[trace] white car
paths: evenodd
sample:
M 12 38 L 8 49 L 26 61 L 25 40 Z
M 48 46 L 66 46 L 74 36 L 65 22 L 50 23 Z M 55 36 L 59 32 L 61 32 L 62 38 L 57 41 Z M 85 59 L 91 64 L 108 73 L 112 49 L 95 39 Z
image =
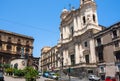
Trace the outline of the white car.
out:
M 48 77 L 52 79 L 58 79 L 58 78 L 57 74 L 56 76 L 54 72 L 51 73 L 50 72 Z
M 96 81 L 100 81 L 100 78 L 95 75 L 89 75 L 88 78 L 90 80 Z

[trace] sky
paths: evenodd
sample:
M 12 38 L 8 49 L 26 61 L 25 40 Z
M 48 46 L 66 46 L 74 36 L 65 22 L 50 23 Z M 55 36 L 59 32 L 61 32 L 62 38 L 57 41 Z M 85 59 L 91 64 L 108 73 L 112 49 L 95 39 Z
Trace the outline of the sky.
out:
M 79 8 L 80 2 L 80 0 L 0 0 L 0 29 L 9 31 L 17 33 L 22 34 L 29 36 L 31 36 L 35 39 L 33 45 L 34 47 L 33 52 L 33 56 L 36 57 L 40 57 L 41 53 L 41 49 L 45 46 L 49 46 L 52 47 L 58 44 L 59 36 L 60 30 L 59 32 L 60 22 L 60 15 L 63 9 L 65 8 L 70 9 L 70 5 L 75 7 L 76 9 Z M 120 0 L 96 0 L 97 8 L 98 20 L 99 24 L 104 26 L 108 27 L 111 25 L 120 21 Z

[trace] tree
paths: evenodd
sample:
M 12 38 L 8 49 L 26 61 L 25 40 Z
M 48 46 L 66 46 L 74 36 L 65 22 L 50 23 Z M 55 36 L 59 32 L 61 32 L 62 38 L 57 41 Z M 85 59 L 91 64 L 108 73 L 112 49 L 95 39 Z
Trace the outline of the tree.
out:
M 27 67 L 24 69 L 26 81 L 36 81 L 36 79 L 38 76 L 38 71 L 31 67 Z

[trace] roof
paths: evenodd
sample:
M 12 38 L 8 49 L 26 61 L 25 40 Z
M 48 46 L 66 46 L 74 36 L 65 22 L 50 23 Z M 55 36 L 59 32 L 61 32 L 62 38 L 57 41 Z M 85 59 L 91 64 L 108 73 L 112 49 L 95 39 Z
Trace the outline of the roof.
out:
M 1 30 L 0 28 L 0 32 L 13 35 L 22 37 L 34 40 L 34 38 L 30 36 L 25 35 L 16 33 L 15 32 L 11 32 L 6 30 Z

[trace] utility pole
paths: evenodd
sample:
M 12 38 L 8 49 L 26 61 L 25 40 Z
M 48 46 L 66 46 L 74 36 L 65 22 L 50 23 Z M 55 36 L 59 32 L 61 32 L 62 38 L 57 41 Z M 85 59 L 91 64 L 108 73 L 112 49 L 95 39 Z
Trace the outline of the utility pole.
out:
M 71 81 L 71 77 L 70 76 L 71 70 L 70 65 L 68 69 L 69 75 L 69 81 Z

